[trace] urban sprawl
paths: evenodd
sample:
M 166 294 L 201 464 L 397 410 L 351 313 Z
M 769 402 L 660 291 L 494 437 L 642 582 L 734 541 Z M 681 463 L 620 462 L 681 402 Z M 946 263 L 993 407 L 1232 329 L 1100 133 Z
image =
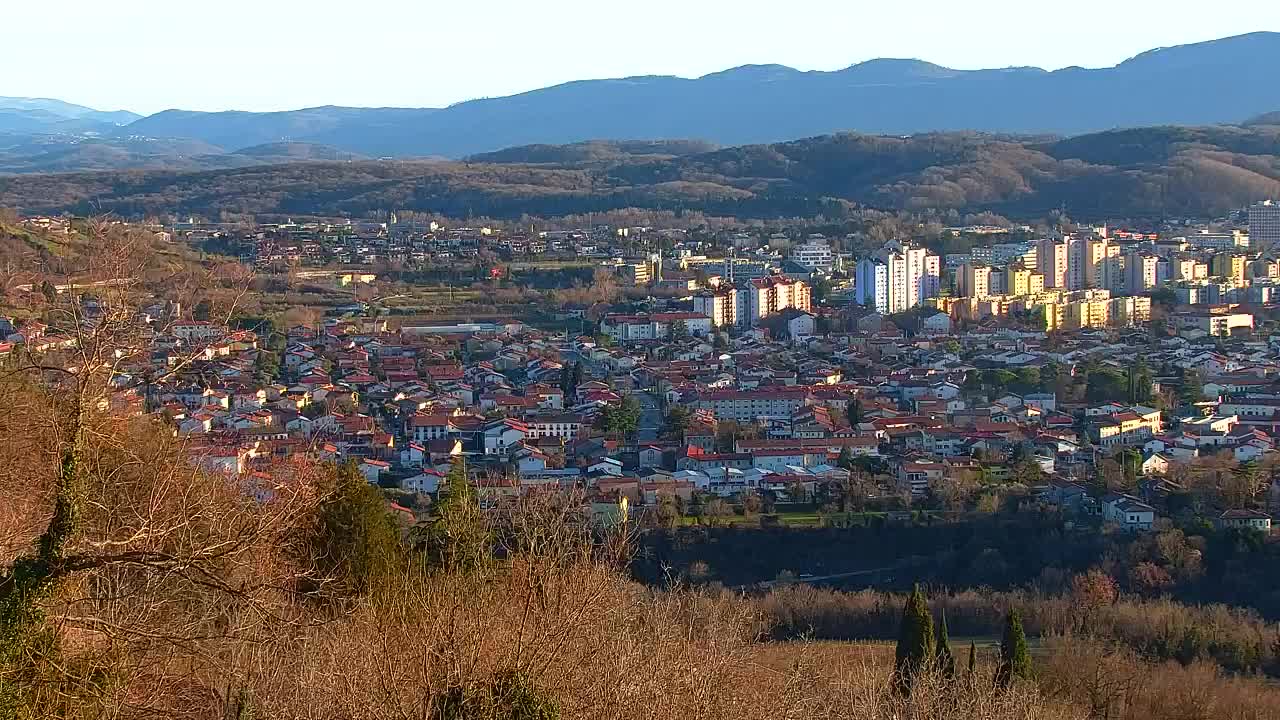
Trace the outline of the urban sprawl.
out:
M 995 512 L 1048 506 L 1101 525 L 1143 532 L 1186 510 L 1169 499 L 1193 492 L 1201 475 L 1229 469 L 1244 476 L 1273 461 L 1280 422 L 1280 336 L 1273 335 L 1280 298 L 1280 205 L 1264 200 L 1223 221 L 1141 231 L 1101 226 L 1046 233 L 996 226 L 947 228 L 945 233 L 977 239 L 966 253 L 941 253 L 903 239 L 851 253 L 855 239 L 797 231 L 721 230 L 710 234 L 627 226 L 554 231 L 496 229 L 399 220 L 230 225 L 190 221 L 144 227 L 162 241 L 231 256 L 292 288 L 313 288 L 317 303 L 293 319 L 221 318 L 154 293 L 135 317 L 149 350 L 114 368 L 121 412 L 156 415 L 185 438 L 194 463 L 268 483 L 276 461 L 296 455 L 355 463 L 368 481 L 384 488 L 405 523 L 421 519 L 451 470 L 461 465 L 488 509 L 536 491 L 571 494 L 603 522 L 631 513 L 671 526 L 691 517 L 759 522 L 838 524 L 927 513 Z M 70 358 L 84 331 L 35 314 L 0 318 L 0 357 Z M 1218 493 L 1194 510 L 1220 525 L 1270 530 L 1271 486 L 1256 492 Z M 556 302 L 481 317 L 468 309 L 537 276 L 578 271 L 548 292 L 576 289 Z M 72 303 L 89 326 L 106 312 L 93 287 L 33 282 L 10 293 Z M 417 283 L 439 286 L 435 311 L 397 309 L 395 301 Z M 54 235 L 70 231 L 68 219 L 25 218 L 29 230 Z

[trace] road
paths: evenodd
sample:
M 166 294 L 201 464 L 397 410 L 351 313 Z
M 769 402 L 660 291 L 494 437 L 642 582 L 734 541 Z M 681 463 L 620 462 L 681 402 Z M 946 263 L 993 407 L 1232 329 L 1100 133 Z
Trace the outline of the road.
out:
M 658 401 L 650 394 L 646 392 L 635 392 L 634 395 L 641 405 L 642 411 L 637 437 L 638 443 L 644 443 L 656 441 L 663 424 L 663 416 Z
M 630 394 L 640 403 L 642 410 L 641 418 L 638 426 L 637 443 L 647 443 L 657 441 L 665 420 L 657 398 L 647 392 L 635 391 Z M 592 379 L 604 379 L 608 377 L 608 369 L 601 364 L 592 362 L 575 351 L 564 349 L 561 353 L 561 362 L 568 364 L 581 361 L 584 367 L 584 374 Z

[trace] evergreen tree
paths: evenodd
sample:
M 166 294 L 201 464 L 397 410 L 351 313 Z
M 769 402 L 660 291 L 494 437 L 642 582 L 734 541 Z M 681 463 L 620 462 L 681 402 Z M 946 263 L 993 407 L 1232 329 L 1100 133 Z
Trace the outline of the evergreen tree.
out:
M 856 427 L 862 420 L 861 402 L 860 398 L 855 398 L 847 403 L 846 408 L 847 418 L 851 426 Z
M 429 565 L 448 571 L 469 572 L 485 565 L 492 556 L 492 544 L 489 529 L 480 507 L 478 498 L 468 479 L 465 461 L 457 461 L 447 476 L 444 488 L 440 491 L 435 516 L 424 534 L 422 545 Z
M 976 677 L 976 643 L 971 642 L 969 651 L 968 662 L 968 674 L 971 681 Z
M 955 659 L 949 644 L 949 638 L 945 613 L 943 611 L 937 634 L 935 662 L 944 677 L 950 679 L 955 677 Z
M 917 584 L 905 604 L 895 658 L 895 684 L 901 693 L 909 695 L 915 677 L 933 658 L 935 650 L 933 622 L 924 595 Z
M 853 455 L 849 447 L 847 446 L 842 447 L 837 460 L 837 466 L 846 470 L 851 470 L 855 465 Z
M 1009 688 L 1015 680 L 1029 680 L 1031 675 L 1031 662 L 1026 639 L 1018 610 L 1011 610 L 1007 617 L 1001 644 L 1001 656 L 996 678 L 997 685 L 1002 688 Z
M 388 579 L 397 569 L 403 557 L 399 530 L 379 490 L 368 483 L 351 461 L 337 468 L 331 478 L 332 485 L 325 500 L 320 504 L 318 530 L 313 545 L 313 561 L 320 577 L 328 579 L 340 594 L 354 595 L 365 593 Z
M 584 376 L 584 368 L 581 361 L 576 361 L 572 368 L 572 379 L 571 381 L 572 393 L 576 396 L 579 387 L 582 383 Z

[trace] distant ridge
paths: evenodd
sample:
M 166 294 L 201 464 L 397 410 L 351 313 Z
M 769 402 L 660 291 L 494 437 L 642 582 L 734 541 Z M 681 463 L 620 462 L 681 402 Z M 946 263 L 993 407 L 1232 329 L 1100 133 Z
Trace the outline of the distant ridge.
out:
M 666 76 L 577 81 L 507 97 L 476 100 L 438 109 L 324 107 L 273 113 L 166 111 L 133 123 L 120 131 L 150 136 L 197 138 L 228 150 L 281 141 L 317 143 L 372 157 L 462 157 L 516 146 L 578 143 L 598 138 L 701 138 L 718 145 L 765 143 L 848 130 L 895 135 L 959 129 L 1004 133 L 1077 134 L 1120 127 L 1233 123 L 1280 108 L 1280 84 L 1274 80 L 1280 63 L 1280 33 L 1262 32 L 1144 52 L 1112 68 L 1088 69 L 1073 67 L 1051 72 L 1036 68 L 957 70 L 914 59 L 875 59 L 832 72 L 804 72 L 780 65 L 747 65 L 691 79 Z
M 359 217 L 386 210 L 411 210 L 457 217 L 557 217 L 631 208 L 746 218 L 821 217 L 834 221 L 863 209 L 993 211 L 1012 218 L 1035 219 L 1061 209 L 1077 220 L 1194 217 L 1216 217 L 1260 198 L 1280 196 L 1280 126 L 1238 126 L 1129 128 L 1061 139 L 958 132 L 895 136 L 842 133 L 787 142 L 711 149 L 704 142 L 630 141 L 527 146 L 469 157 L 467 161 L 315 161 L 330 149 L 290 144 L 185 159 L 194 166 L 234 168 L 176 173 L 173 165 L 150 165 L 120 173 L 34 174 L 0 178 L 0 206 L 32 212 L 115 213 L 129 218 L 172 213 L 217 217 L 223 212 L 269 216 L 313 215 Z M 76 144 L 76 153 L 94 152 L 98 163 L 119 163 L 108 147 Z M 159 142 L 137 141 L 131 151 L 142 155 Z M 281 161 L 309 157 L 309 162 Z

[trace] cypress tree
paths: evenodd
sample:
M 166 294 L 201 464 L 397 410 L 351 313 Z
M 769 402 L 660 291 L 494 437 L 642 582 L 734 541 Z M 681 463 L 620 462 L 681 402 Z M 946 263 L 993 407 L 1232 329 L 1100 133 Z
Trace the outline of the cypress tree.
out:
M 1029 680 L 1031 675 L 1031 661 L 1023 627 L 1017 610 L 1011 610 L 1007 618 L 1001 645 L 1001 658 L 996 678 L 997 685 L 1002 688 L 1009 688 L 1015 680 Z
M 968 664 L 968 674 L 970 677 L 971 682 L 976 675 L 976 643 L 971 642 L 969 651 Z
M 935 652 L 933 623 L 925 598 L 917 584 L 905 604 L 895 659 L 895 684 L 901 693 L 909 694 L 915 677 L 933 658 Z
M 313 561 L 320 576 L 329 580 L 331 588 L 344 595 L 359 595 L 377 587 L 396 572 L 403 557 L 400 531 L 379 490 L 369 485 L 352 461 L 336 468 L 331 476 L 329 492 L 319 508 L 319 528 L 312 544 Z
M 949 638 L 945 612 L 943 612 L 937 634 L 935 663 L 945 678 L 952 679 L 955 675 L 955 659 L 949 644 Z

